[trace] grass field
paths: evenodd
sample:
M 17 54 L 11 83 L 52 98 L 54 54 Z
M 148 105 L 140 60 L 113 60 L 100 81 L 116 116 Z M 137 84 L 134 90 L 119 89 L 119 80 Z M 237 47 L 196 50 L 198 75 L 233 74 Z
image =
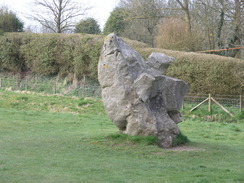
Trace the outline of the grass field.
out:
M 0 91 L 0 183 L 84 183 L 165 183 L 181 182 L 186 183 L 192 182 L 201 183 L 238 183 L 244 182 L 244 124 L 243 119 L 237 120 L 233 123 L 221 122 L 205 122 L 200 118 L 192 118 L 184 111 L 187 120 L 179 125 L 184 135 L 188 137 L 191 142 L 184 146 L 168 149 L 160 149 L 156 145 L 149 143 L 147 138 L 134 138 L 118 135 L 118 131 L 105 114 L 100 100 L 92 98 L 85 99 L 81 98 L 56 96 L 43 96 L 39 94 L 28 94 Z

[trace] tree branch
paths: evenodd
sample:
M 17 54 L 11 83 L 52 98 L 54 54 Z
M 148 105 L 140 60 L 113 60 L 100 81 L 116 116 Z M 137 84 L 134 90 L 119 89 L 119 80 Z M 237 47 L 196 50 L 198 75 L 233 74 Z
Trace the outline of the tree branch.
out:
M 33 12 L 31 15 L 27 15 L 28 18 L 38 22 L 43 26 L 55 32 L 60 32 L 60 30 L 64 28 L 62 27 L 68 28 L 66 27 L 70 28 L 74 26 L 72 22 L 74 18 L 81 16 L 83 16 L 88 9 L 91 9 L 88 7 L 83 6 L 79 3 L 74 2 L 76 1 L 70 0 L 35 0 L 33 4 Z

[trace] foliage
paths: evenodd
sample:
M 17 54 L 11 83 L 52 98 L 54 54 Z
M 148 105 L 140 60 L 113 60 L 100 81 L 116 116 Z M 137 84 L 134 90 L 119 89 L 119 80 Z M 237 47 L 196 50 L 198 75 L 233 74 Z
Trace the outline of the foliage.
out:
M 126 22 L 124 30 L 122 34 L 122 36 L 126 37 L 133 40 L 137 40 L 145 43 L 153 47 L 155 46 L 154 41 L 154 40 L 156 33 L 157 26 L 156 25 L 158 24 L 161 17 L 161 14 L 159 10 L 161 9 L 163 4 L 162 0 L 121 0 L 120 3 L 120 7 L 124 10 L 120 13 L 124 16 L 124 19 Z
M 61 76 L 66 76 L 70 73 L 75 75 L 76 79 L 81 79 L 87 76 L 91 78 L 96 78 L 97 74 L 97 70 L 96 69 L 101 48 L 103 39 L 102 40 L 102 36 L 80 35 L 76 34 L 69 35 L 53 34 L 35 34 L 26 33 L 22 34 L 7 34 L 4 36 L 0 37 L 0 51 L 2 59 L 0 62 L 2 72 L 3 71 L 22 71 L 20 65 L 26 69 L 31 71 L 36 74 L 47 76 L 57 75 L 58 74 Z
M 93 18 L 88 18 L 84 20 L 82 20 L 76 25 L 75 29 L 75 33 L 79 33 L 92 34 L 97 34 L 101 33 L 101 31 L 99 25 L 95 19 Z
M 243 13 L 244 8 L 243 4 L 243 0 L 210 0 L 200 1 L 178 0 L 172 0 L 168 1 L 162 0 L 120 0 L 118 7 L 123 9 L 122 13 L 125 21 L 126 21 L 126 26 L 122 35 L 125 37 L 143 42 L 153 47 L 160 45 L 160 47 L 173 49 L 181 51 L 212 50 L 238 46 L 243 42 L 244 23 L 244 17 Z M 232 56 L 237 58 L 241 58 L 241 50 L 233 50 L 228 53 L 228 56 Z M 222 51 L 223 52 L 212 52 L 215 54 L 226 55 L 226 53 Z M 176 19 L 179 21 L 171 21 Z
M 0 71 L 8 71 L 13 72 L 30 71 L 34 74 L 49 76 L 55 76 L 64 77 L 72 75 L 73 80 L 80 80 L 87 78 L 97 79 L 97 66 L 104 37 L 100 35 L 62 34 L 49 34 L 10 33 L 0 36 Z M 240 95 L 242 92 L 242 88 L 244 85 L 244 63 L 240 60 L 221 56 L 195 53 L 174 51 L 163 49 L 150 48 L 145 44 L 135 41 L 125 39 L 127 43 L 140 53 L 145 59 L 153 52 L 161 52 L 176 58 L 175 62 L 170 66 L 166 74 L 166 75 L 184 80 L 190 85 L 190 93 L 207 93 L 227 95 Z
M 147 48 L 137 48 L 138 53 L 139 52 L 146 58 L 153 52 L 160 52 L 176 58 L 175 62 L 168 68 L 166 75 L 183 80 L 190 85 L 190 93 L 205 93 L 228 95 L 241 95 L 243 91 L 242 87 L 244 86 L 244 75 L 243 73 L 244 69 L 244 65 L 243 61 L 233 58 L 214 55 L 202 54 L 190 52 L 183 52 L 167 50 L 163 49 Z
M 194 35 L 189 35 L 188 31 L 187 30 L 187 24 L 183 21 L 180 19 L 172 18 L 164 21 L 159 25 L 158 26 L 158 32 L 156 38 L 157 47 L 172 50 L 186 51 L 190 51 L 201 50 L 201 47 L 200 36 Z
M 78 106 L 83 107 L 81 106 L 91 105 L 95 102 L 93 101 L 95 100 L 89 99 L 80 98 L 80 100 L 78 104 Z
M 6 34 L 5 35 L 0 37 L 0 71 L 5 71 L 12 72 L 16 73 L 25 71 L 26 69 L 25 60 L 22 55 L 20 51 L 20 46 L 23 45 L 26 40 L 25 39 L 25 34 L 21 34 L 24 36 L 19 36 L 18 34 L 14 34 L 13 32 L 12 36 L 5 36 Z
M 23 27 L 24 25 L 16 15 L 15 13 L 9 10 L 5 7 L 0 7 L 0 30 L 4 32 L 21 32 L 23 31 Z
M 4 33 L 4 29 L 3 31 L 0 27 L 0 35 L 1 37 Z
M 37 36 L 32 40 L 28 43 L 24 45 L 20 48 L 21 53 L 23 53 L 26 63 L 27 67 L 30 68 L 35 73 L 42 75 L 57 75 L 59 70 L 59 66 L 56 61 L 55 56 L 56 56 L 55 51 L 58 44 L 58 40 L 53 36 L 49 36 L 41 35 L 40 33 L 39 37 Z
M 109 183 L 116 182 L 154 183 L 159 182 L 214 182 L 218 183 L 227 182 L 243 182 L 243 160 L 244 143 L 243 135 L 244 123 L 218 123 L 188 120 L 179 124 L 181 131 L 192 141 L 186 145 L 170 149 L 162 149 L 152 145 L 147 145 L 147 140 L 145 141 L 138 137 L 133 140 L 129 140 L 127 136 L 118 134 L 116 128 L 107 117 L 104 111 L 101 101 L 94 101 L 92 105 L 78 107 L 79 100 L 69 97 L 34 95 L 0 91 L 0 147 L 1 151 L 0 162 L 0 182 L 105 182 Z
M 103 29 L 103 34 L 115 33 L 116 34 L 119 36 L 121 36 L 125 29 L 126 22 L 124 20 L 123 9 L 121 8 L 115 8 L 110 14 L 109 18 L 108 19 L 105 24 L 104 31 Z

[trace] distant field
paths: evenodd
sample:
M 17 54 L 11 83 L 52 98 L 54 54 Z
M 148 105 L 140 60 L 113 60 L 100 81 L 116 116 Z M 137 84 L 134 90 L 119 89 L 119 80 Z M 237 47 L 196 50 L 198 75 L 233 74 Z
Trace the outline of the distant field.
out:
M 236 118 L 233 123 L 227 123 L 224 118 L 222 122 L 205 122 L 199 112 L 193 117 L 187 111 L 183 112 L 186 121 L 180 124 L 180 130 L 192 141 L 184 146 L 168 149 L 161 149 L 149 143 L 141 137 L 131 138 L 117 135 L 118 131 L 105 114 L 100 99 L 56 96 L 49 96 L 37 94 L 24 94 L 4 91 L 0 91 L 0 183 L 37 183 L 41 182 L 50 183 L 73 183 L 77 182 L 92 183 L 168 183 L 180 182 L 185 183 L 191 182 L 204 183 L 239 183 L 244 182 L 244 155 L 244 122 L 242 117 Z

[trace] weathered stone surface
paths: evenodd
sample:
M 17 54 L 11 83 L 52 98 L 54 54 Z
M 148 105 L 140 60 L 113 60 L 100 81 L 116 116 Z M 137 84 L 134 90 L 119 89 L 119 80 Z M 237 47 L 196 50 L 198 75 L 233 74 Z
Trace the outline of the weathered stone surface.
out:
M 170 65 L 171 64 L 172 64 L 175 59 L 172 57 L 166 55 L 162 53 L 157 53 L 153 52 L 148 58 L 146 61 L 147 64 L 151 67 L 161 72 L 161 74 L 164 74 L 167 69 Z
M 181 107 L 183 98 L 188 89 L 188 85 L 183 81 L 162 75 L 173 61 L 173 58 L 161 53 L 152 53 L 146 62 L 140 54 L 135 51 L 122 40 L 114 34 L 110 34 L 105 39 L 100 58 L 98 68 L 98 77 L 102 90 L 102 98 L 107 114 L 116 126 L 124 133 L 131 135 L 150 135 L 157 136 L 159 141 L 159 146 L 164 147 L 170 147 L 174 138 L 179 134 L 179 129 L 177 125 L 181 120 L 180 112 L 179 111 Z

